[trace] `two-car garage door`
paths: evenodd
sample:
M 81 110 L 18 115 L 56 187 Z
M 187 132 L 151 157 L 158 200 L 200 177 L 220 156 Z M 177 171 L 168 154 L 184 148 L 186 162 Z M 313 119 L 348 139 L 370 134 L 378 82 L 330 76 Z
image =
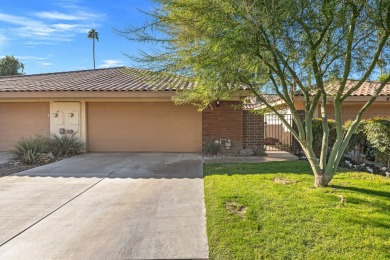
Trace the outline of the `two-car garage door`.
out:
M 187 105 L 177 106 L 170 102 L 141 103 L 131 102 L 90 102 L 87 106 L 87 149 L 91 152 L 122 152 L 126 151 L 135 152 L 200 152 L 202 141 L 202 116 L 193 106 Z

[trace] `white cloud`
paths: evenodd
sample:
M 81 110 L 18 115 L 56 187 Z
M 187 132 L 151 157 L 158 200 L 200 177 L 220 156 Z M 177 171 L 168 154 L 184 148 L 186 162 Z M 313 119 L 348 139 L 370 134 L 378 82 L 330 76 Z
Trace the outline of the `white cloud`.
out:
M 53 28 L 58 30 L 59 31 L 65 31 L 74 30 L 72 29 L 79 27 L 77 26 L 81 26 L 77 24 L 53 24 L 52 26 Z
M 47 12 L 49 11 L 42 11 L 44 12 L 40 12 L 34 13 L 34 16 L 41 18 L 47 19 L 60 20 L 66 20 L 70 21 L 77 20 L 85 19 L 86 18 L 81 18 L 75 15 L 73 15 L 62 13 L 55 11 Z
M 14 56 L 18 59 L 25 60 L 44 60 L 47 58 L 32 56 Z
M 82 7 L 78 6 L 78 1 L 70 1 L 71 6 L 62 6 L 63 11 L 59 11 L 55 10 L 51 11 L 44 11 L 33 13 L 29 16 L 21 16 L 5 13 L 0 11 L 0 22 L 7 24 L 4 28 L 4 35 L 8 35 L 14 38 L 16 36 L 28 39 L 24 44 L 29 45 L 46 44 L 46 45 L 72 41 L 76 36 L 78 34 L 86 34 L 90 29 L 99 27 L 98 22 L 105 19 L 105 14 L 91 12 Z M 4 44 L 6 38 L 1 38 L 0 34 L 0 48 L 3 41 Z
M 79 8 L 78 4 L 80 4 L 80 0 L 58 0 L 54 3 L 58 6 L 63 7 L 61 8 L 72 9 L 77 9 Z
M 46 60 L 46 58 L 34 56 L 25 56 L 11 55 L 14 56 L 16 59 L 21 60 Z M 4 55 L 0 55 L 0 59 L 5 57 Z M 37 62 L 36 63 L 40 64 L 42 63 L 46 63 L 44 62 Z
M 11 15 L 3 13 L 0 13 L 0 21 L 1 21 L 13 24 L 25 26 L 31 24 L 35 24 L 33 25 L 40 24 L 39 22 L 38 22 L 24 17 Z
M 72 14 L 57 12 L 59 11 L 46 11 L 34 13 L 33 15 L 39 18 L 53 20 L 75 21 L 86 20 L 90 20 L 96 18 L 102 17 L 105 15 L 101 14 L 98 14 L 88 13 L 84 11 L 79 10 L 74 12 L 72 12 Z M 77 7 L 75 6 L 69 7 L 69 6 L 66 8 L 71 9 L 77 9 Z
M 36 64 L 38 64 L 42 66 L 52 66 L 53 64 L 54 63 L 46 62 L 36 62 Z
M 58 45 L 59 43 L 60 42 L 56 42 L 40 41 L 27 41 L 22 44 L 29 45 Z
M 120 67 L 125 65 L 123 61 L 119 59 L 111 59 L 109 60 L 103 60 L 104 63 L 98 66 L 100 68 L 107 68 L 116 67 Z
M 0 21 L 7 23 L 22 26 L 13 30 L 20 36 L 25 37 L 30 37 L 34 35 L 39 36 L 47 36 L 55 32 L 56 28 L 51 26 L 51 25 L 43 23 L 37 20 L 31 19 L 24 17 L 6 14 L 4 13 L 0 13 Z

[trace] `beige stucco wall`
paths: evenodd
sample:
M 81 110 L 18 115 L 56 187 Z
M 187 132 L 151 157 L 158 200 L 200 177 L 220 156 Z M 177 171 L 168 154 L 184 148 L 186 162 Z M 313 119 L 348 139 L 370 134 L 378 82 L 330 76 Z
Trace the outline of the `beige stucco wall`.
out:
M 342 117 L 344 122 L 350 120 L 355 119 L 357 113 L 361 108 L 368 100 L 368 97 L 350 97 L 342 104 Z M 387 100 L 388 97 L 381 96 L 367 109 L 363 115 L 363 119 L 366 119 L 376 117 L 390 117 L 390 101 Z M 299 110 L 304 110 L 304 102 L 302 97 L 297 97 L 294 101 L 295 108 Z M 330 101 L 327 106 L 327 114 L 330 119 L 334 119 L 334 109 L 333 105 Z M 314 117 L 320 117 L 320 106 L 318 106 L 315 113 Z
M 174 105 L 171 99 L 173 92 L 134 92 L 116 93 L 99 92 L 79 93 L 81 97 L 76 97 L 77 93 L 73 92 L 55 93 L 38 93 L 33 92 L 29 93 L 2 93 L 0 97 L 0 104 L 4 107 L 31 107 L 23 112 L 19 109 L 19 114 L 12 123 L 9 119 L 10 116 L 4 115 L 5 108 L 0 113 L 0 130 L 3 130 L 0 136 L 0 151 L 8 151 L 12 142 L 16 139 L 25 136 L 43 132 L 47 134 L 54 132 L 59 129 L 54 127 L 52 120 L 53 108 L 53 104 L 59 102 L 76 102 L 80 103 L 80 124 L 79 128 L 81 141 L 88 141 L 87 134 L 87 103 L 91 102 L 103 104 L 125 103 L 166 104 L 170 107 L 173 115 L 179 111 L 186 111 L 186 107 L 190 107 L 191 113 L 181 113 L 186 117 L 190 118 L 196 115 L 192 120 L 195 124 L 194 129 L 190 129 L 192 122 L 186 122 L 186 119 L 178 119 L 178 122 L 174 122 L 172 127 L 180 122 L 190 126 L 185 129 L 182 126 L 183 133 L 179 133 L 178 139 L 186 135 L 193 135 L 195 130 L 197 140 L 190 140 L 186 137 L 188 142 L 192 143 L 192 149 L 188 149 L 189 145 L 181 141 L 181 149 L 179 143 L 175 149 L 168 149 L 168 151 L 201 151 L 201 113 L 197 112 L 193 106 L 178 106 Z M 43 115 L 44 123 L 42 120 L 42 113 L 39 114 L 39 119 L 33 114 L 36 114 L 29 104 L 40 104 L 45 107 Z M 127 151 L 123 146 L 117 151 Z M 156 149 L 151 150 L 164 151 L 164 147 Z M 146 112 L 140 110 L 138 116 Z M 110 128 L 110 124 L 106 124 L 106 128 Z M 164 117 L 160 118 L 155 119 L 162 121 Z M 148 148 L 139 150 L 147 151 Z M 11 132 L 14 136 L 9 137 Z M 27 122 L 26 126 L 23 122 Z M 119 142 L 118 146 L 122 146 Z M 6 125 L 9 128 L 5 129 Z
M 386 103 L 373 103 L 364 113 L 362 118 L 365 119 L 377 117 L 390 117 L 390 102 Z M 342 110 L 341 108 L 343 122 L 350 120 L 354 120 L 355 119 L 358 112 L 362 107 L 365 103 L 347 103 L 342 105 Z M 330 119 L 334 119 L 334 109 L 333 105 L 327 105 L 327 111 Z
M 49 125 L 46 130 L 49 132 L 58 132 L 52 121 L 53 107 L 53 102 L 79 102 L 81 106 L 80 117 L 80 139 L 85 142 L 87 141 L 87 110 L 86 106 L 87 102 L 167 102 L 172 103 L 171 99 L 175 92 L 145 92 L 143 91 L 135 92 L 73 92 L 67 91 L 69 92 L 5 92 L 0 94 L 0 104 L 12 103 L 16 104 L 29 103 L 44 103 L 48 105 L 48 111 L 46 111 L 46 116 Z M 0 124 L 4 123 L 3 122 L 0 117 Z

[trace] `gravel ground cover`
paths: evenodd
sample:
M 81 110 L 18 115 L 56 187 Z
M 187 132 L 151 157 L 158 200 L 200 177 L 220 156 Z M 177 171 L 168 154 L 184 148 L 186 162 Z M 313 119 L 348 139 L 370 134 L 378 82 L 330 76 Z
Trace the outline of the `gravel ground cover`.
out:
M 21 163 L 11 161 L 6 163 L 0 164 L 0 177 L 10 175 L 23 171 L 39 166 L 40 165 L 25 165 Z

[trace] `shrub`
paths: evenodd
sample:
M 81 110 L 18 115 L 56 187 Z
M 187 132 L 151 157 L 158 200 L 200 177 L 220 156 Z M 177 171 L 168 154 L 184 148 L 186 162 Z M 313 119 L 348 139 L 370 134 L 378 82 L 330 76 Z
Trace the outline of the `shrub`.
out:
M 40 163 L 43 158 L 43 154 L 48 151 L 48 138 L 44 137 L 40 135 L 37 135 L 32 137 L 22 138 L 16 142 L 11 152 L 13 159 L 17 160 L 30 165 Z
M 81 151 L 84 147 L 84 143 L 74 134 L 70 135 L 65 134 L 60 136 L 55 135 L 57 134 L 52 134 L 50 137 L 49 146 L 48 144 L 49 151 L 51 151 L 52 152 L 54 156 L 58 157 L 77 154 L 81 152 Z
M 316 156 L 319 157 L 321 153 L 322 139 L 323 136 L 322 119 L 318 118 L 312 120 L 313 141 L 313 149 Z M 329 135 L 328 144 L 329 148 L 333 147 L 334 144 L 336 140 L 336 134 L 337 136 L 335 122 L 334 120 L 328 120 L 329 130 Z
M 47 158 L 46 154 L 50 152 L 56 157 L 78 154 L 84 147 L 84 143 L 79 140 L 79 138 L 74 135 L 65 135 L 59 136 L 52 134 L 50 138 L 39 135 L 34 136 L 26 138 L 22 138 L 16 142 L 12 150 L 11 151 L 13 159 L 17 160 L 30 165 L 37 164 L 41 162 L 46 158 Z
M 375 118 L 367 121 L 366 127 L 365 128 L 368 142 L 370 143 L 371 147 L 373 147 L 376 160 L 380 162 L 386 162 L 389 169 L 390 167 L 390 119 L 379 118 Z
M 219 141 L 215 141 L 209 140 L 211 141 L 208 141 L 205 147 L 206 147 L 205 152 L 206 150 L 206 154 L 213 155 L 217 155 L 219 153 L 221 145 L 220 145 Z
M 370 144 L 367 139 L 366 129 L 367 121 L 368 120 L 362 120 L 352 135 L 350 141 L 346 150 L 346 152 L 353 151 L 353 155 L 352 160 L 358 163 L 362 163 L 362 161 L 363 157 L 360 155 L 368 155 L 371 149 Z M 345 132 L 346 132 L 352 123 L 351 119 L 350 121 L 345 122 L 344 126 L 343 127 Z

